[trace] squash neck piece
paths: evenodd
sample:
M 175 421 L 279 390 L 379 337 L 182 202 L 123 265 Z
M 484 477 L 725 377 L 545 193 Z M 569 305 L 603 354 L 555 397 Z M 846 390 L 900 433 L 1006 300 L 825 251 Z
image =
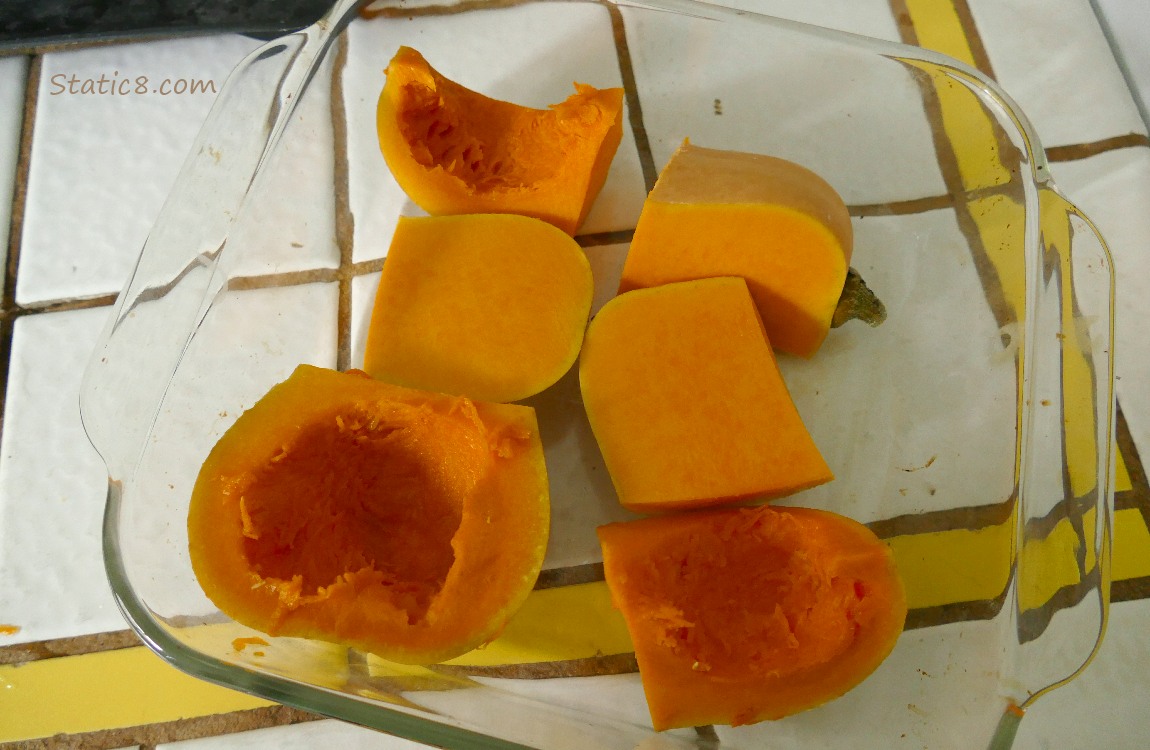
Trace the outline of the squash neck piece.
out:
M 696 146 L 686 142 L 676 152 L 664 169 L 651 194 L 651 200 L 664 203 L 702 205 L 772 205 L 786 207 L 812 218 L 827 228 L 835 238 L 848 264 L 853 246 L 853 230 L 848 212 L 834 188 L 817 174 L 795 163 L 768 155 L 727 151 Z

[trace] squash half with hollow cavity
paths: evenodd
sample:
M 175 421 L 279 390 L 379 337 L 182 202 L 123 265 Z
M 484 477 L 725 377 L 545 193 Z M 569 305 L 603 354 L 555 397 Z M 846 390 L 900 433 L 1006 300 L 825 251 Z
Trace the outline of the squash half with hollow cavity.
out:
M 450 659 L 494 638 L 534 587 L 548 539 L 549 509 L 547 478 L 534 410 L 524 406 L 491 404 L 385 384 L 360 373 L 342 373 L 304 365 L 271 390 L 227 430 L 205 461 L 193 490 L 188 521 L 191 563 L 204 592 L 221 610 L 240 623 L 272 635 L 322 639 L 367 651 L 397 662 L 423 664 Z
M 907 608 L 904 588 L 889 548 L 865 526 L 847 517 L 814 509 L 763 506 L 682 513 L 600 526 L 606 579 L 614 602 L 626 618 L 654 728 L 658 730 L 712 724 L 740 725 L 782 718 L 820 705 L 847 693 L 873 673 L 892 651 L 904 627 Z

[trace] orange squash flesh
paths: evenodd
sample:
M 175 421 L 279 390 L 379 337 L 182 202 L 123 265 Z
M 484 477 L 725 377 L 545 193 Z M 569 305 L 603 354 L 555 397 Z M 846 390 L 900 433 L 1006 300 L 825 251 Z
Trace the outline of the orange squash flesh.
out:
M 494 638 L 530 592 L 540 569 L 548 538 L 549 512 L 547 477 L 534 411 L 528 407 L 482 403 L 380 383 L 361 373 L 341 373 L 303 365 L 243 414 L 218 442 L 203 465 L 193 491 L 188 518 L 189 548 L 194 572 L 208 597 L 234 620 L 270 635 L 316 638 L 355 647 L 397 662 L 424 664 L 450 659 Z
M 377 106 L 377 129 L 382 154 L 397 182 L 415 203 L 432 215 L 470 213 L 514 213 L 543 219 L 572 235 L 582 223 L 606 179 L 608 169 L 622 137 L 622 88 L 600 89 L 576 83 L 576 94 L 544 111 L 486 97 L 442 76 L 414 49 L 402 46 L 386 68 L 387 78 Z
M 818 350 L 827 334 L 846 279 L 854 241 L 849 213 L 839 194 L 820 176 L 794 163 L 764 155 L 709 149 L 686 143 L 671 157 L 644 205 L 623 269 L 620 292 L 672 282 L 718 276 L 745 277 L 775 349 L 809 358 Z
M 580 360 L 580 385 L 587 416 L 622 505 L 637 512 L 691 508 L 747 499 L 779 497 L 826 482 L 834 478 L 806 429 L 782 379 L 744 280 L 725 277 L 669 284 L 622 294 L 607 302 L 588 327 Z
M 541 220 L 504 213 L 442 217 L 401 217 L 381 275 L 366 342 L 364 368 L 371 376 L 396 384 L 494 402 L 516 401 L 535 395 L 556 382 L 576 361 L 592 304 L 593 276 L 585 253 L 571 237 Z
M 905 624 L 905 592 L 888 548 L 864 526 L 840 515 L 809 509 L 765 506 L 684 513 L 607 525 L 598 530 L 603 550 L 605 574 L 615 605 L 622 611 L 630 632 L 655 730 L 711 724 L 739 725 L 788 716 L 834 699 L 861 683 L 890 654 Z

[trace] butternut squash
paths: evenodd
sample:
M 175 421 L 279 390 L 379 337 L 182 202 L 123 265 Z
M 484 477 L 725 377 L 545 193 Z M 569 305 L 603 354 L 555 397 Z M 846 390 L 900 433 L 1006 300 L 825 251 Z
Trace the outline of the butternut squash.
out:
M 835 189 L 815 173 L 795 163 L 765 155 L 702 148 L 685 141 L 668 162 L 645 203 L 623 269 L 620 292 L 672 282 L 717 276 L 744 276 L 775 349 L 805 357 L 813 356 L 825 339 L 846 280 L 853 244 L 853 233 L 848 210 Z
M 836 698 L 865 680 L 891 652 L 903 628 L 906 614 L 906 595 L 889 549 L 866 527 L 841 515 L 809 509 L 766 506 L 681 513 L 599 527 L 606 579 L 614 601 L 627 622 L 655 730 L 710 724 L 740 725 L 787 716 Z
M 486 97 L 440 75 L 416 50 L 402 46 L 386 68 L 386 82 L 377 103 L 377 128 L 381 151 L 394 177 L 413 202 L 431 214 L 509 212 L 543 219 L 572 235 L 582 223 L 606 179 L 609 167 L 622 137 L 622 88 L 599 89 L 575 83 L 576 94 L 544 111 Z
M 503 213 L 438 217 L 401 217 L 382 271 L 365 346 L 364 370 L 374 377 L 401 385 L 495 402 L 513 402 L 535 394 L 555 383 L 576 361 L 592 304 L 593 282 L 589 261 L 572 237 L 540 220 Z
M 833 476 L 806 429 L 784 383 L 744 280 L 736 276 L 666 284 L 628 292 L 611 299 L 597 314 L 588 329 L 580 359 L 580 386 L 589 422 L 622 505 L 637 512 L 698 507 L 748 499 L 778 497 L 829 481 Z
M 239 417 L 211 451 L 195 482 L 188 518 L 189 551 L 194 572 L 208 598 L 236 621 L 270 635 L 315 638 L 352 646 L 398 662 L 425 664 L 452 658 L 494 638 L 533 588 L 548 540 L 549 508 L 547 476 L 534 410 L 524 406 L 491 404 L 404 388 L 369 379 L 364 373 L 343 373 L 302 365 Z

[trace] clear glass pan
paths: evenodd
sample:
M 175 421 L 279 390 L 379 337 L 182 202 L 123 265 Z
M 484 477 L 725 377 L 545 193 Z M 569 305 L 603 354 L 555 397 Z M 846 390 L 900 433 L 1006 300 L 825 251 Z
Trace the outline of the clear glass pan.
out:
M 1082 669 L 1103 637 L 1108 608 L 1113 415 L 1112 272 L 1104 240 L 1049 180 L 1042 149 L 1023 115 L 995 85 L 962 64 L 922 50 L 684 0 L 632 3 L 607 0 L 481 1 L 385 7 L 369 19 L 346 1 L 316 26 L 269 43 L 246 59 L 227 81 L 121 295 L 85 378 L 81 407 L 86 430 L 109 467 L 105 552 L 108 575 L 125 617 L 157 654 L 196 677 L 443 747 L 622 748 L 893 747 L 903 737 L 935 749 L 1008 744 L 1028 703 Z M 342 369 L 359 365 L 375 285 L 397 216 L 418 212 L 391 178 L 376 145 L 374 110 L 387 62 L 400 45 L 413 46 L 446 76 L 494 97 L 540 107 L 567 97 L 573 81 L 625 88 L 628 123 L 607 184 L 578 237 L 596 273 L 596 306 L 611 297 L 645 193 L 679 142 L 773 154 L 808 166 L 834 185 L 852 209 L 856 242 L 852 266 L 886 306 L 887 320 L 874 328 L 855 320 L 835 329 L 814 359 L 779 358 L 788 386 L 837 480 L 785 502 L 834 510 L 869 524 L 894 550 L 911 599 L 908 627 L 892 655 L 870 679 L 838 701 L 775 723 L 652 732 L 627 634 L 605 591 L 594 528 L 622 517 L 586 422 L 572 373 L 536 399 L 552 484 L 553 536 L 538 588 L 498 641 L 443 666 L 406 668 L 330 644 L 281 637 L 241 649 L 234 639 L 258 635 L 223 616 L 202 594 L 189 565 L 185 522 L 190 489 L 207 451 L 240 413 L 301 362 Z

